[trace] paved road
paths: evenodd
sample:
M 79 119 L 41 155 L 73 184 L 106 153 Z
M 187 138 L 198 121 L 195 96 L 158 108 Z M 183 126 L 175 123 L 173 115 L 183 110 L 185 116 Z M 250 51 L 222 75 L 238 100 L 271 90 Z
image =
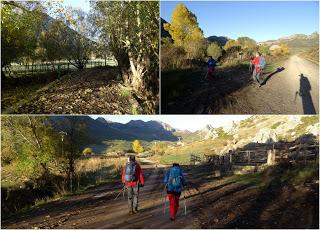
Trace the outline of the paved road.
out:
M 256 84 L 252 84 L 231 95 L 236 102 L 234 108 L 228 108 L 224 113 L 230 112 L 235 113 L 262 114 L 312 114 L 319 113 L 319 66 L 316 64 L 295 55 L 289 58 L 283 65 L 283 70 L 275 73 L 267 80 L 266 84 L 260 87 Z

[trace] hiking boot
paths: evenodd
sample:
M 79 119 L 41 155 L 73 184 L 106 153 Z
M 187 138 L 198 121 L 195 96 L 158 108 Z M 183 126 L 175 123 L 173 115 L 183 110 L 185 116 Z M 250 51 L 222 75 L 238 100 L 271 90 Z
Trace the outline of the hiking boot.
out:
M 131 209 L 129 212 L 129 215 L 133 215 L 134 213 Z

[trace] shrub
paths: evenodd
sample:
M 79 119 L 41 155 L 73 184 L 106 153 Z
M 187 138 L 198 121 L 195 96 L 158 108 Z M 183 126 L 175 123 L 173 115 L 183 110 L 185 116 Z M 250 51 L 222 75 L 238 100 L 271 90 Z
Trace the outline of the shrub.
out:
M 83 154 L 86 155 L 92 155 L 93 153 L 92 149 L 90 148 L 86 148 L 83 150 Z

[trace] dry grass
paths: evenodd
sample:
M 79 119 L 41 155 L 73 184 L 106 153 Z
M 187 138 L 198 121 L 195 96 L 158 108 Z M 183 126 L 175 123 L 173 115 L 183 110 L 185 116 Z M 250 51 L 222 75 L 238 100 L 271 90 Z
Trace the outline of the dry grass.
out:
M 115 171 L 117 171 L 122 168 L 126 161 L 126 157 L 114 158 L 100 158 L 94 157 L 90 158 L 90 157 L 86 159 L 81 159 L 76 162 L 76 173 L 80 173 L 95 172 L 107 167 L 108 168 L 114 168 Z

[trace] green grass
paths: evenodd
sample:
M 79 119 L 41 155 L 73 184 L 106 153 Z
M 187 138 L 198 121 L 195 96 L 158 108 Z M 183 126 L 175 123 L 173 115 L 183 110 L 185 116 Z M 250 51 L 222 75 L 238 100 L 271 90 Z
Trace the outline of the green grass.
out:
M 310 182 L 313 178 L 318 178 L 319 168 L 319 164 L 318 160 L 313 162 L 307 162 L 307 164 L 300 164 L 290 167 L 282 174 L 281 178 L 281 182 L 293 185 L 297 185 L 302 184 L 306 182 Z
M 301 118 L 301 122 L 293 129 L 288 131 L 288 133 L 296 132 L 296 136 L 300 136 L 305 134 L 308 126 L 313 125 L 319 122 L 319 120 L 318 116 L 314 115 L 309 115 L 311 116 L 304 116 Z
M 282 122 L 278 122 L 274 123 L 271 127 L 271 129 L 275 129 L 281 125 L 282 124 L 284 123 Z
M 127 98 L 131 97 L 131 90 L 130 89 L 125 87 L 121 87 L 120 90 L 120 92 L 119 92 L 122 97 Z
M 188 164 L 190 163 L 190 159 L 191 153 L 186 152 L 181 154 L 177 154 L 163 155 L 160 159 L 160 163 L 165 164 L 179 163 L 180 164 Z

